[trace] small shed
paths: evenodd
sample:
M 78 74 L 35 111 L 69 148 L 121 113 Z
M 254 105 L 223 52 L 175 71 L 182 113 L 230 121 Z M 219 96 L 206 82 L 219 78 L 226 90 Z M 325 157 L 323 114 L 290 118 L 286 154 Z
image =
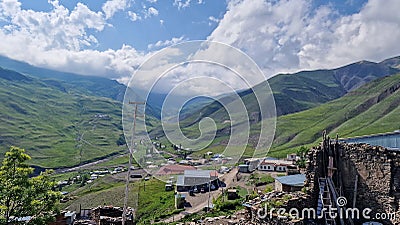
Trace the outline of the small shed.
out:
M 245 164 L 242 164 L 238 166 L 238 168 L 239 172 L 246 173 L 250 172 L 249 171 L 249 165 Z
M 174 188 L 172 184 L 166 184 L 165 187 L 165 191 L 170 191 L 174 190 Z
M 227 196 L 228 200 L 234 200 L 239 198 L 238 191 L 237 189 L 228 189 L 227 192 Z
M 290 192 L 297 191 L 301 190 L 304 186 L 304 181 L 305 183 L 306 178 L 305 174 L 295 174 L 297 175 L 293 175 L 278 177 L 275 180 L 275 191 L 284 192 Z

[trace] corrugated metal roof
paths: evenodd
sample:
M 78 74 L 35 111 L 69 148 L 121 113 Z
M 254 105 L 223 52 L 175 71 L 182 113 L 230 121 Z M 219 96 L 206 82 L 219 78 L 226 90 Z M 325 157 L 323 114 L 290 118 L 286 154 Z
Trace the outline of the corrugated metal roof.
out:
M 184 176 L 191 177 L 195 177 L 210 178 L 210 172 L 212 171 L 208 170 L 185 170 L 184 172 Z
M 294 186 L 304 186 L 304 181 L 305 183 L 306 178 L 305 174 L 298 174 L 294 175 L 291 175 L 287 176 L 277 177 L 276 180 L 285 185 Z
M 394 132 L 369 135 L 347 138 L 340 139 L 340 141 L 343 141 L 347 143 L 364 143 L 369 144 L 375 146 L 381 146 L 389 149 L 396 150 L 400 150 L 400 134 L 399 130 Z
M 184 186 L 184 176 L 183 175 L 179 175 L 178 174 L 177 179 L 176 185 L 179 186 Z

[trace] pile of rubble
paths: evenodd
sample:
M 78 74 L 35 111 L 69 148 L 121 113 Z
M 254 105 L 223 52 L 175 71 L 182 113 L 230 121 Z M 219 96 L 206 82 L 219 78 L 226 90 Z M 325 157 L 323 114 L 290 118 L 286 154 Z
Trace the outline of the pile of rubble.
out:
M 194 225 L 198 224 L 201 225 L 209 225 L 213 224 L 222 225 L 256 225 L 267 224 L 276 225 L 281 224 L 298 225 L 302 225 L 304 221 L 287 218 L 279 218 L 276 214 L 264 216 L 262 215 L 264 211 L 265 204 L 275 204 L 279 202 L 279 207 L 290 208 L 297 208 L 306 207 L 309 197 L 308 195 L 302 192 L 294 192 L 290 193 L 280 192 L 268 192 L 270 193 L 262 194 L 244 203 L 245 209 L 241 210 L 237 212 L 233 215 L 212 217 L 207 217 L 201 220 L 194 222 L 180 223 L 181 225 L 185 224 Z
M 123 209 L 119 207 L 107 206 L 100 206 L 102 207 L 97 207 L 91 210 L 90 217 L 90 219 L 84 219 L 78 220 L 74 222 L 74 225 L 122 225 L 122 221 Z M 132 208 L 128 208 L 126 216 L 126 220 L 125 225 L 133 225 L 133 219 L 134 211 Z

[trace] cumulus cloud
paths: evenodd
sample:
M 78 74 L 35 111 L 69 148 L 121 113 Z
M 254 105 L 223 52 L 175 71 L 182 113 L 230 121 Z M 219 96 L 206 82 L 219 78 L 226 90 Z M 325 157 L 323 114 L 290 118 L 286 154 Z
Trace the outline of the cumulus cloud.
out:
M 210 16 L 209 19 L 210 21 L 218 23 L 220 20 L 214 17 L 215 16 Z
M 119 11 L 124 10 L 129 7 L 129 5 L 128 0 L 110 0 L 106 2 L 105 2 L 102 7 L 103 12 L 105 13 L 106 19 L 112 18 L 114 14 Z
M 90 30 L 101 32 L 107 24 L 103 13 L 91 11 L 85 4 L 78 3 L 74 9 L 70 11 L 56 1 L 50 2 L 53 7 L 51 11 L 47 12 L 38 12 L 31 10 L 25 10 L 21 8 L 21 3 L 16 0 L 5 0 L 0 3 L 0 18 L 9 23 L 0 29 L 0 54 L 18 60 L 24 61 L 33 65 L 68 72 L 91 75 L 105 76 L 116 79 L 121 77 L 130 75 L 133 71 L 145 58 L 147 54 L 136 51 L 132 46 L 125 45 L 117 50 L 111 50 L 101 51 L 93 50 L 96 46 L 98 42 L 96 38 L 87 31 Z
M 267 76 L 280 72 L 291 72 L 304 69 L 331 68 L 362 59 L 375 60 L 380 60 L 400 53 L 400 45 L 395 44 L 400 37 L 400 15 L 394 11 L 400 7 L 400 1 L 390 0 L 383 4 L 377 0 L 371 0 L 357 13 L 346 16 L 342 16 L 328 5 L 314 9 L 309 1 L 303 0 L 284 0 L 271 2 L 260 0 L 230 1 L 227 11 L 217 27 L 208 38 L 210 40 L 219 41 L 230 44 L 241 49 L 251 56 L 261 67 Z
M 161 41 L 161 40 L 156 42 L 155 44 L 150 44 L 148 45 L 148 49 L 152 49 L 164 47 L 176 44 L 182 42 L 184 40 L 184 36 L 183 36 L 179 37 L 180 38 L 175 37 L 169 40 Z
M 149 7 L 146 12 L 145 14 L 145 18 L 149 18 L 153 16 L 157 16 L 159 13 L 157 9 L 153 7 Z
M 137 13 L 130 11 L 128 11 L 128 15 L 131 21 L 135 21 L 143 19 L 141 17 L 141 15 L 140 17 Z
M 78 50 L 85 46 L 90 46 L 98 42 L 95 37 L 87 33 L 87 29 L 92 29 L 97 31 L 101 31 L 105 28 L 106 23 L 101 12 L 93 12 L 85 4 L 78 3 L 74 9 L 70 11 L 56 1 L 52 1 L 53 9 L 51 12 L 38 12 L 31 10 L 25 10 L 21 9 L 21 3 L 16 0 L 6 0 L 1 3 L 1 9 L 0 14 L 3 19 L 10 23 L 1 30 L 2 36 L 6 35 L 13 38 L 22 39 L 21 44 L 29 42 L 39 48 L 47 49 L 62 48 L 73 50 Z
M 174 1 L 173 5 L 177 7 L 178 7 L 178 9 L 186 8 L 186 7 L 190 6 L 190 4 L 191 0 L 174 0 Z
M 384 5 L 378 0 L 369 0 L 358 13 L 342 16 L 330 5 L 315 8 L 309 0 L 282 0 L 276 1 L 254 0 L 235 0 L 229 2 L 226 12 L 221 19 L 209 17 L 209 22 L 219 22 L 217 27 L 206 39 L 226 43 L 238 48 L 253 58 L 267 76 L 282 72 L 291 72 L 308 69 L 331 68 L 362 59 L 378 61 L 400 53 L 398 42 L 400 38 L 400 14 L 396 12 L 400 5 L 398 0 L 387 0 Z M 105 29 L 108 20 L 118 11 L 126 10 L 129 5 L 129 0 L 110 0 L 104 3 L 101 11 L 95 12 L 82 3 L 77 3 L 73 9 L 67 9 L 56 0 L 48 2 L 53 6 L 50 11 L 44 12 L 22 9 L 19 0 L 2 0 L 0 4 L 0 18 L 4 25 L 0 29 L 0 54 L 38 66 L 64 71 L 91 75 L 106 76 L 126 83 L 133 71 L 157 49 L 185 41 L 185 36 L 178 37 L 148 45 L 148 53 L 140 52 L 128 45 L 124 45 L 119 49 L 101 51 L 95 50 L 99 44 L 95 34 Z M 159 11 L 153 7 L 145 7 L 138 12 L 127 11 L 130 20 L 135 21 L 159 15 Z M 186 71 L 176 70 L 180 81 L 189 70 L 204 75 L 215 73 L 223 73 L 223 70 L 216 70 L 197 65 L 184 67 Z M 203 1 L 175 0 L 173 4 L 180 10 L 192 4 L 199 4 Z M 226 64 L 232 65 L 239 60 L 233 55 L 228 55 Z M 219 55 L 219 51 L 207 52 L 211 58 Z M 207 53 L 197 52 L 196 56 Z M 222 77 L 226 80 L 235 78 Z M 235 79 L 228 82 L 234 84 Z M 142 77 L 143 83 L 147 77 Z M 163 25 L 163 20 L 158 21 Z

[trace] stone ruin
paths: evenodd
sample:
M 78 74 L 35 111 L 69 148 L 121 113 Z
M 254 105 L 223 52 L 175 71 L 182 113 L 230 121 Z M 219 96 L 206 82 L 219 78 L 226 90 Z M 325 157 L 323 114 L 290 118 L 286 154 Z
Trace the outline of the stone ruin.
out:
M 383 147 L 373 146 L 366 144 L 350 144 L 328 141 L 331 148 L 337 151 L 334 167 L 336 168 L 333 178 L 338 185 L 334 186 L 339 190 L 340 195 L 347 199 L 347 208 L 353 207 L 355 201 L 355 208 L 361 209 L 369 208 L 373 211 L 368 215 L 372 216 L 376 213 L 390 215 L 390 218 L 381 220 L 366 219 L 352 220 L 353 224 L 361 224 L 365 222 L 372 221 L 379 222 L 386 225 L 400 225 L 400 151 L 390 150 Z M 277 201 L 282 201 L 282 196 L 286 195 L 291 197 L 286 199 L 281 207 L 288 210 L 294 208 L 300 211 L 304 208 L 317 208 L 319 196 L 319 178 L 326 176 L 326 169 L 328 166 L 328 157 L 324 148 L 324 144 L 322 144 L 309 150 L 307 163 L 305 188 L 302 191 L 290 193 L 281 193 L 273 192 L 262 195 L 246 203 L 246 220 L 247 224 L 287 224 L 291 225 L 314 224 L 318 224 L 320 221 L 291 220 L 287 218 L 279 218 L 276 216 L 260 219 L 257 213 L 263 206 L 266 202 Z M 351 224 L 348 220 L 345 224 Z M 340 178 L 336 174 L 341 174 Z
M 329 143 L 331 148 L 337 148 L 338 155 L 335 166 L 341 173 L 341 177 L 335 177 L 341 184 L 342 194 L 347 200 L 347 207 L 354 207 L 360 209 L 370 208 L 373 211 L 368 215 L 374 215 L 377 213 L 389 215 L 390 219 L 380 220 L 373 220 L 385 224 L 391 224 L 400 225 L 400 151 L 391 150 L 378 146 L 371 146 L 367 144 L 349 144 L 336 142 Z M 305 185 L 311 197 L 312 206 L 316 207 L 319 195 L 318 178 L 323 175 L 324 167 L 327 166 L 322 144 L 310 150 L 308 154 L 308 163 L 306 175 L 307 177 Z M 359 220 L 356 224 L 366 221 Z
M 74 221 L 76 222 L 73 224 L 84 225 L 122 225 L 122 221 L 123 209 L 119 207 L 107 206 L 101 206 L 91 209 L 90 215 L 90 219 Z M 125 225 L 132 225 L 134 224 L 133 217 L 133 213 L 134 213 L 133 209 L 129 208 L 128 208 L 127 212 Z

